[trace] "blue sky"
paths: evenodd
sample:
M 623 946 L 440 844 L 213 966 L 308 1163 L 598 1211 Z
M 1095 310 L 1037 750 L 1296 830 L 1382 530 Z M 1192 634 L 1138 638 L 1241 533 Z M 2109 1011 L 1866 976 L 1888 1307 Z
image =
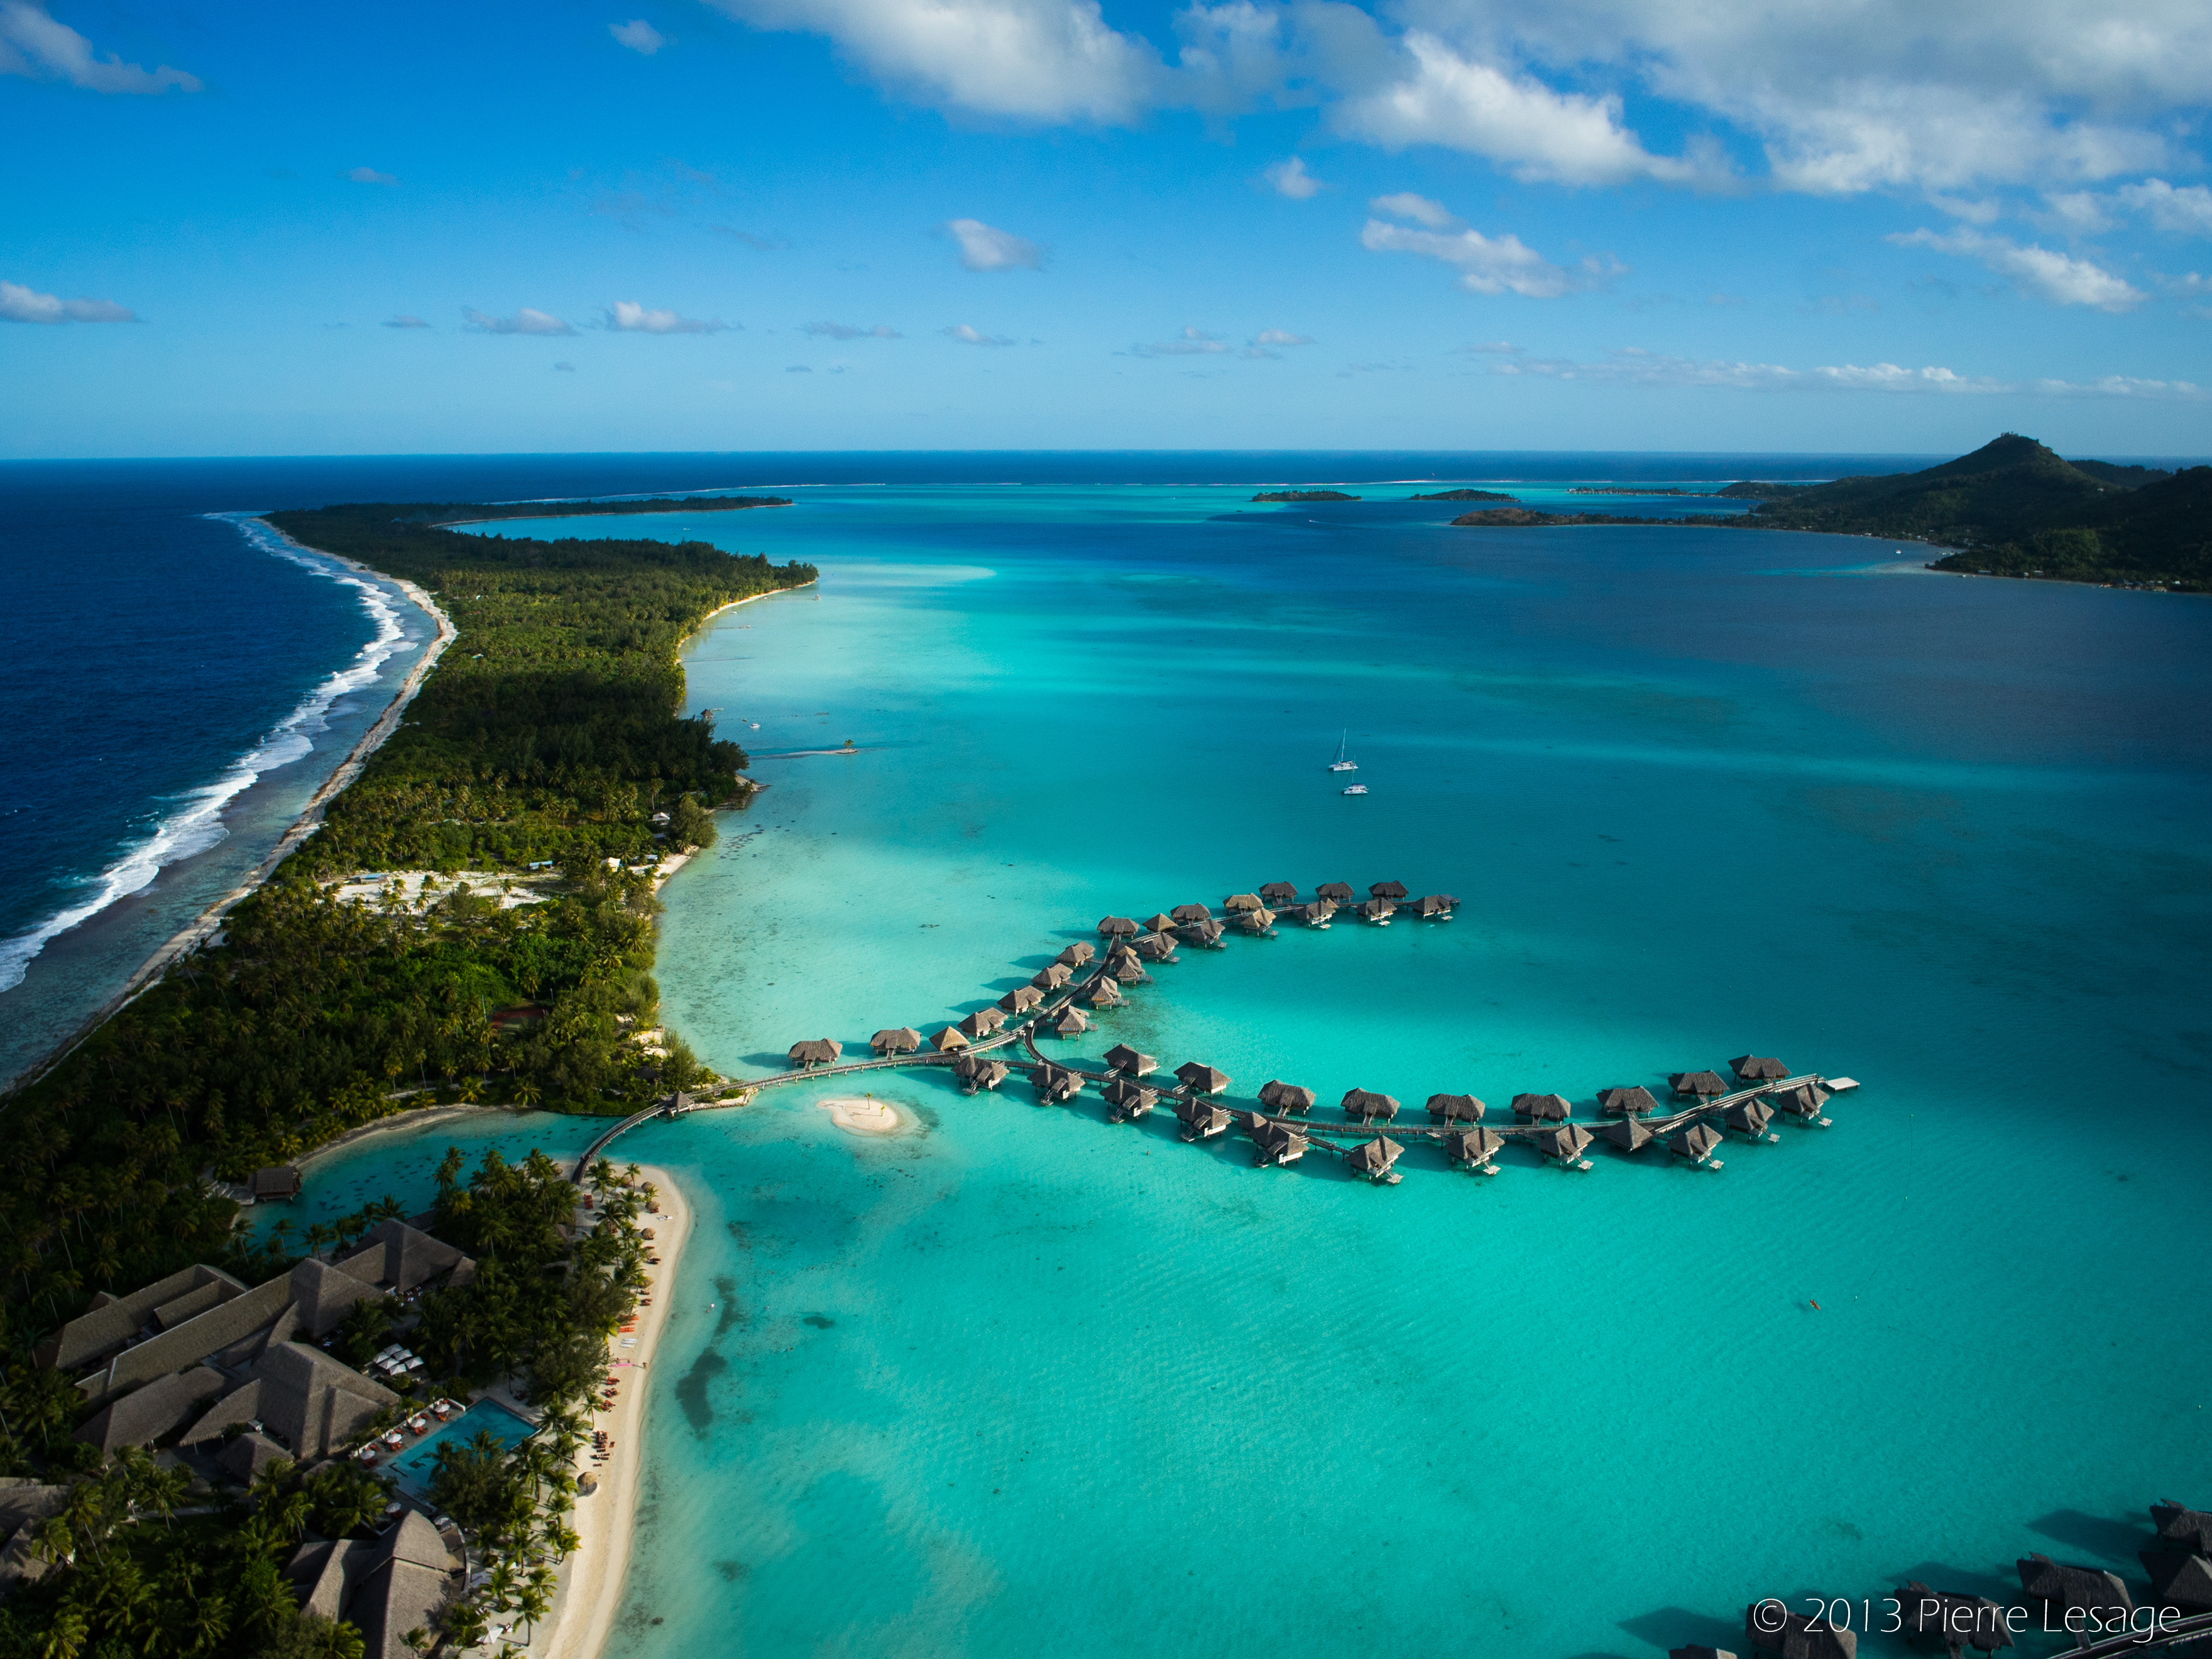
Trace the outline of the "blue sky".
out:
M 2198 0 L 1872 0 L 1817 5 L 1761 0 L 1412 0 L 1365 9 L 1327 0 L 1175 7 L 1055 0 L 782 0 L 339 9 L 0 0 L 0 110 L 8 179 L 0 265 L 0 456 L 658 449 L 1272 447 L 1957 451 L 2016 428 L 2076 453 L 2212 454 L 2211 9 Z

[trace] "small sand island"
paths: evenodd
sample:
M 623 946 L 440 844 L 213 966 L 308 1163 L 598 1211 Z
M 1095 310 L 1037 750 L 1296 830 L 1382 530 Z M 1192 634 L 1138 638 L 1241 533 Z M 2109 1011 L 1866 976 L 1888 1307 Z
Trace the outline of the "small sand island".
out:
M 1407 498 L 1413 501 L 1515 501 L 1517 498 L 1509 494 L 1468 488 L 1463 488 L 1431 494 L 1418 494 Z
M 869 1136 L 885 1136 L 898 1133 L 904 1126 L 905 1119 L 894 1105 L 871 1096 L 863 1097 L 836 1097 L 821 1100 L 816 1103 L 829 1113 L 838 1127 L 848 1133 Z
M 1255 502 L 1300 502 L 1359 501 L 1362 497 L 1332 489 L 1291 489 L 1259 493 L 1250 499 Z

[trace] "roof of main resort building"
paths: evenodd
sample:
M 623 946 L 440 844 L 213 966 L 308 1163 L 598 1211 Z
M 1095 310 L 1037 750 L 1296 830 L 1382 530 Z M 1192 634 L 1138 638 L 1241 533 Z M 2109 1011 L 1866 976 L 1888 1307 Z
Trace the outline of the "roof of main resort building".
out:
M 185 1423 L 203 1402 L 224 1392 L 229 1384 L 221 1373 L 204 1364 L 155 1379 L 118 1398 L 77 1428 L 74 1437 L 108 1456 L 128 1446 L 151 1446 Z
M 351 1276 L 399 1294 L 411 1291 L 471 1261 L 462 1250 L 396 1218 L 387 1218 L 365 1236 L 356 1250 L 338 1261 L 336 1266 Z
M 877 1052 L 885 1054 L 915 1052 L 921 1046 L 921 1035 L 913 1027 L 899 1027 L 878 1030 L 871 1037 L 871 1045 Z
M 247 1290 L 244 1284 L 219 1268 L 201 1265 L 186 1267 L 120 1297 L 97 1292 L 92 1307 L 37 1347 L 35 1363 L 71 1373 L 119 1349 L 145 1330 L 164 1331 Z

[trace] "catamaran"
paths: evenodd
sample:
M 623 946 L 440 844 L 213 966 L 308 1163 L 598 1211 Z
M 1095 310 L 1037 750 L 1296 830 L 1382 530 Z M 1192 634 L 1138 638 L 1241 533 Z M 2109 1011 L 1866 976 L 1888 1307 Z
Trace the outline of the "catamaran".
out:
M 1364 796 L 1370 793 L 1367 787 L 1363 784 L 1354 784 L 1343 789 L 1340 793 L 1346 796 Z
M 1329 765 L 1328 769 L 1334 772 L 1357 771 L 1357 763 L 1348 756 L 1348 728 L 1340 738 L 1340 748 L 1335 757 Z

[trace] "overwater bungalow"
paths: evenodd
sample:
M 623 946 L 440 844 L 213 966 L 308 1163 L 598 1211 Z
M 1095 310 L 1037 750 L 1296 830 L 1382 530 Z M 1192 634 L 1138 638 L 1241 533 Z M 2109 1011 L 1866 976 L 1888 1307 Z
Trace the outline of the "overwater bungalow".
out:
M 1533 1138 L 1540 1155 L 1567 1167 L 1590 1168 L 1582 1156 L 1595 1139 L 1589 1131 L 1577 1124 L 1566 1123 L 1540 1131 Z
M 1255 1132 L 1255 1165 L 1259 1167 L 1282 1166 L 1298 1161 L 1310 1147 L 1308 1137 L 1282 1124 L 1265 1121 Z
M 1514 1097 L 1510 1105 L 1517 1118 L 1537 1122 L 1564 1121 L 1571 1117 L 1572 1103 L 1559 1094 L 1522 1093 Z
M 2150 1580 L 2154 1602 L 2161 1607 L 2171 1606 L 2190 1612 L 2212 1611 L 2212 1564 L 2202 1554 L 2182 1550 L 2144 1551 L 2137 1553 Z
M 1041 1101 L 1048 1104 L 1058 1104 L 1073 1098 L 1080 1093 L 1085 1081 L 1081 1074 L 1069 1068 L 1048 1062 L 1032 1067 L 1030 1076 Z
M 1723 1145 L 1723 1136 L 1708 1123 L 1698 1121 L 1668 1139 L 1667 1145 L 1671 1154 L 1686 1158 L 1695 1165 L 1719 1168 L 1721 1164 L 1712 1159 L 1712 1153 Z
M 1011 1073 L 1006 1064 L 985 1056 L 969 1054 L 962 1056 L 954 1065 L 954 1073 L 963 1080 L 965 1092 L 972 1094 L 980 1090 L 995 1091 Z
M 1506 1137 L 1494 1131 L 1476 1128 L 1449 1133 L 1443 1138 L 1446 1156 L 1457 1166 L 1468 1170 L 1481 1169 L 1487 1173 L 1496 1173 L 1491 1162 L 1506 1144 Z
M 1093 960 L 1095 953 L 1093 947 L 1088 942 L 1078 941 L 1063 948 L 1055 959 L 1057 963 L 1073 969 L 1079 969 Z
M 1131 948 L 1140 959 L 1155 963 L 1173 963 L 1176 961 L 1174 939 L 1165 932 L 1140 934 L 1133 942 Z
M 1044 1000 L 1043 993 L 1034 986 L 1025 985 L 1013 988 L 1000 999 L 997 1006 L 1009 1015 L 1025 1014 L 1038 1006 Z
M 1176 1103 L 1176 1114 L 1184 1126 L 1181 1139 L 1192 1142 L 1216 1137 L 1226 1132 L 1232 1126 L 1233 1117 L 1227 1109 L 1199 1100 L 1182 1099 Z
M 1397 1184 L 1402 1178 L 1391 1168 L 1405 1151 L 1401 1146 L 1383 1136 L 1360 1145 L 1346 1155 L 1346 1162 L 1352 1170 L 1376 1184 Z
M 1604 1125 L 1598 1132 L 1602 1138 L 1623 1152 L 1632 1153 L 1637 1152 L 1656 1138 L 1652 1130 L 1636 1117 L 1625 1117 Z
M 878 1030 L 870 1039 L 871 1047 L 878 1055 L 887 1057 L 896 1054 L 918 1052 L 923 1039 L 915 1028 L 900 1027 Z
M 1404 884 L 1395 881 L 1386 881 L 1371 884 L 1369 890 L 1370 896 L 1395 901 L 1403 900 L 1408 896 L 1410 891 Z
M 1066 965 L 1057 962 L 1047 965 L 1029 982 L 1034 987 L 1047 993 L 1056 991 L 1065 986 L 1073 976 L 1073 969 Z
M 2160 1541 L 2171 1547 L 2191 1550 L 2197 1553 L 2212 1557 L 2212 1511 L 2194 1510 L 2167 1499 L 2152 1506 L 2149 1511 Z
M 973 1012 L 958 1023 L 960 1030 L 972 1040 L 986 1037 L 998 1031 L 1005 1024 L 1006 1015 L 997 1007 L 987 1007 Z
M 1821 1121 L 1826 1104 L 1832 1097 L 1831 1092 L 1819 1085 L 1808 1082 L 1765 1097 L 1766 1100 L 1778 1111 L 1814 1123 Z
M 1381 925 L 1387 925 L 1395 912 L 1396 905 L 1388 899 L 1375 897 L 1358 905 L 1357 912 L 1364 920 Z
M 1745 1618 L 1747 1643 L 1753 1652 L 1780 1656 L 1782 1659 L 1856 1659 L 1857 1633 L 1850 1628 L 1836 1628 L 1821 1620 L 1789 1612 L 1779 1598 L 1770 1598 L 1747 1607 Z
M 1310 1113 L 1316 1100 L 1316 1092 L 1311 1089 L 1271 1079 L 1260 1089 L 1256 1097 L 1261 1103 L 1278 1114 L 1302 1115 Z
M 1729 1127 L 1737 1130 L 1754 1140 L 1764 1138 L 1774 1114 L 1762 1101 L 1754 1098 L 1728 1108 L 1724 1114 L 1724 1120 Z
M 1145 920 L 1144 927 L 1150 932 L 1156 933 L 1167 933 L 1176 925 L 1175 917 L 1166 912 L 1159 912 Z
M 1263 936 L 1270 934 L 1277 919 L 1274 913 L 1264 908 L 1239 912 L 1236 919 L 1237 924 L 1243 932 L 1251 936 Z
M 1334 902 L 1326 899 L 1319 899 L 1313 902 L 1298 908 L 1295 913 L 1309 927 L 1325 928 L 1329 926 L 1338 907 Z
M 1439 1093 L 1430 1096 L 1425 1103 L 1431 1121 L 1449 1124 L 1455 1121 L 1480 1122 L 1486 1111 L 1486 1103 L 1470 1094 L 1452 1094 Z
M 1158 1070 L 1158 1062 L 1153 1056 L 1136 1050 L 1127 1043 L 1117 1043 L 1106 1052 L 1104 1057 L 1108 1068 L 1131 1077 L 1142 1077 Z
M 1321 884 L 1316 889 L 1316 896 L 1340 905 L 1352 903 L 1357 896 L 1349 884 L 1340 882 Z
M 929 1039 L 930 1046 L 939 1053 L 953 1053 L 968 1048 L 970 1038 L 956 1025 L 949 1025 L 941 1029 Z
M 1080 1009 L 1070 1005 L 1045 1024 L 1044 1029 L 1059 1036 L 1066 1037 L 1082 1034 L 1089 1029 L 1089 1018 Z
M 1268 906 L 1279 908 L 1295 903 L 1297 898 L 1297 889 L 1294 884 L 1285 882 L 1273 882 L 1260 884 L 1258 894 L 1262 902 Z
M 1101 920 L 1096 929 L 1101 936 L 1110 938 L 1133 935 L 1140 931 L 1138 924 L 1133 919 L 1110 915 Z
M 1117 1122 L 1141 1117 L 1152 1109 L 1157 1102 L 1157 1091 L 1141 1086 L 1125 1077 L 1116 1077 L 1102 1086 L 1100 1092 L 1108 1104 L 1109 1120 Z
M 793 1066 L 810 1069 L 817 1065 L 834 1063 L 841 1057 L 842 1045 L 830 1039 L 811 1039 L 801 1041 L 792 1045 L 788 1052 L 788 1060 Z
M 1259 909 L 1265 908 L 1260 896 L 1253 893 L 1241 893 L 1230 896 L 1224 902 L 1224 911 L 1231 915 Z
M 1452 906 L 1447 902 L 1446 896 L 1429 895 L 1411 902 L 1407 907 L 1420 918 L 1449 920 L 1452 915 Z
M 1184 924 L 1176 928 L 1177 936 L 1187 943 L 1206 948 L 1218 948 L 1224 931 L 1221 922 L 1209 919 L 1205 921 Z
M 1369 1124 L 1379 1118 L 1386 1121 L 1395 1118 L 1400 1108 L 1400 1102 L 1386 1094 L 1355 1088 L 1346 1091 L 1340 1103 L 1341 1111 L 1346 1119 Z
M 1107 971 L 1115 981 L 1125 985 L 1151 982 L 1151 977 L 1146 969 L 1140 958 L 1133 951 L 1119 951 L 1110 958 Z
M 1743 1055 L 1731 1060 L 1729 1065 L 1737 1079 L 1744 1083 L 1784 1079 L 1790 1075 L 1788 1068 L 1778 1058 Z
M 1082 994 L 1081 999 L 1094 1009 L 1121 1006 L 1125 1001 L 1119 987 L 1111 977 L 1101 977 L 1091 984 Z
M 1212 920 L 1212 913 L 1209 907 L 1198 903 L 1186 903 L 1175 906 L 1170 913 L 1172 921 L 1178 924 L 1190 924 Z
M 1189 1061 L 1178 1067 L 1175 1074 L 1181 1083 L 1196 1096 L 1218 1095 L 1230 1085 L 1231 1079 L 1226 1073 L 1208 1065 L 1195 1061 Z
M 1668 1082 L 1673 1092 L 1680 1098 L 1695 1098 L 1716 1097 L 1728 1092 L 1727 1083 L 1717 1073 L 1709 1070 L 1669 1074 Z
M 2136 1609 L 2130 1594 L 2118 1575 L 2097 1567 L 2059 1564 L 2039 1552 L 2015 1562 L 2023 1591 L 2031 1602 L 2043 1604 L 2046 1628 L 2064 1628 L 2063 1615 L 2069 1613 L 2094 1617 L 2100 1622 L 2131 1618 Z
M 1640 1085 L 1607 1087 L 1600 1091 L 1597 1098 L 1601 1114 L 1610 1116 L 1640 1116 L 1657 1111 L 1660 1104 L 1648 1089 Z
M 1902 1632 L 1908 1639 L 1933 1638 L 1942 1642 L 1955 1659 L 1968 1647 L 1984 1654 L 2014 1645 L 2004 1607 L 1987 1598 L 1970 1594 L 1935 1590 L 1920 1581 L 1908 1581 L 1895 1591 L 1896 1609 L 1903 1626 Z

